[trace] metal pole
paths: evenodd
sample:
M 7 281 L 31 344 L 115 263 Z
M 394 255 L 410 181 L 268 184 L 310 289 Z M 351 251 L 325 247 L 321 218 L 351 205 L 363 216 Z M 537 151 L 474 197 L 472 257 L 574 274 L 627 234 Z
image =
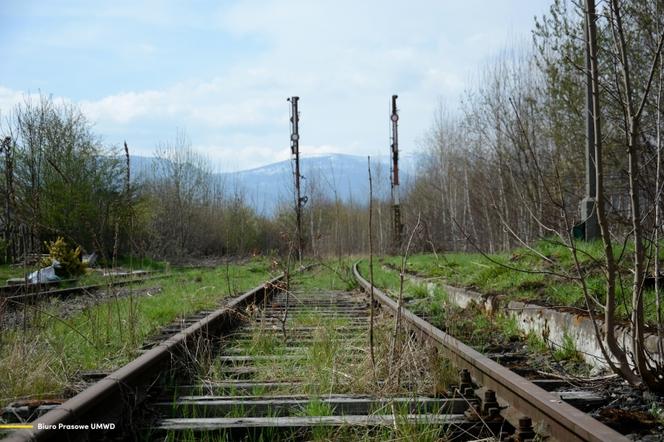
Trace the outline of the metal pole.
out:
M 599 238 L 599 228 L 596 209 L 595 205 L 597 200 L 596 171 L 595 135 L 594 118 L 592 104 L 593 97 L 592 88 L 592 77 L 590 45 L 594 43 L 596 33 L 590 27 L 594 28 L 596 17 L 594 1 L 587 1 L 588 12 L 584 26 L 585 40 L 586 87 L 586 196 L 581 202 L 581 215 L 584 225 L 584 236 L 586 241 L 594 240 Z
M 299 144 L 299 118 L 298 105 L 299 97 L 295 96 L 288 99 L 291 104 L 291 112 L 290 116 L 291 130 L 291 151 L 295 164 L 294 180 L 295 179 L 296 202 L 295 206 L 296 214 L 296 231 L 297 251 L 298 261 L 302 260 L 303 252 L 302 225 L 301 227 L 302 217 L 301 215 L 302 209 L 303 198 L 301 194 L 300 180 L 301 182 L 300 167 Z
M 3 234 L 5 246 L 5 262 L 10 263 L 14 256 L 13 229 L 11 217 L 13 192 L 13 163 L 11 154 L 11 137 L 8 136 L 4 138 L 0 151 L 4 151 L 5 159 L 6 198 L 5 201 L 5 226 Z
M 392 95 L 392 103 L 390 120 L 392 124 L 391 144 L 392 176 L 391 174 L 392 194 L 393 216 L 393 238 L 395 251 L 399 250 L 401 246 L 402 227 L 400 209 L 398 154 L 398 114 L 396 101 L 398 97 L 397 95 Z

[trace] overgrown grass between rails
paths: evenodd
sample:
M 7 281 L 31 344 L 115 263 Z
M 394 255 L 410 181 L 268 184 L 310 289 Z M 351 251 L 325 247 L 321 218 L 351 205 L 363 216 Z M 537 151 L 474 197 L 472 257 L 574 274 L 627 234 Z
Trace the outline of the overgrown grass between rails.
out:
M 350 258 L 345 258 L 341 260 L 326 260 L 318 261 L 309 271 L 295 274 L 292 275 L 292 281 L 297 288 L 302 291 L 313 290 L 339 290 L 350 291 L 357 287 L 357 283 L 354 278 L 352 272 L 352 262 Z
M 301 347 L 300 358 L 293 360 L 280 358 L 254 361 L 254 380 L 285 381 L 301 381 L 300 392 L 320 397 L 333 393 L 359 393 L 370 394 L 397 393 L 409 395 L 415 391 L 423 394 L 444 392 L 449 384 L 455 382 L 457 377 L 456 370 L 430 346 L 412 342 L 409 335 L 403 334 L 398 354 L 397 364 L 401 365 L 401 382 L 397 386 L 394 367 L 390 367 L 389 360 L 394 325 L 393 318 L 380 315 L 376 319 L 375 336 L 377 362 L 376 374 L 381 383 L 375 383 L 368 348 L 368 330 L 363 330 L 350 334 L 339 326 L 339 321 L 319 317 L 318 322 L 307 321 L 307 325 L 317 327 L 308 340 L 298 340 L 297 335 L 285 342 L 279 330 L 257 327 L 253 329 L 251 338 L 246 340 L 245 355 L 268 354 L 281 355 L 283 347 L 296 343 Z M 234 379 L 236 375 L 227 371 L 228 365 L 218 362 L 206 373 L 202 374 L 203 380 L 215 382 Z M 269 354 L 262 346 L 252 347 L 255 342 L 266 342 L 273 347 Z M 293 393 L 289 385 L 285 390 L 271 390 L 272 394 Z M 279 337 L 281 342 L 273 340 L 270 335 Z M 293 327 L 296 323 L 289 323 L 288 327 Z M 255 352 L 260 347 L 260 353 Z
M 67 318 L 56 320 L 60 313 L 57 305 L 50 304 L 46 312 L 36 311 L 30 325 L 25 329 L 4 330 L 0 337 L 0 406 L 22 397 L 40 398 L 60 395 L 63 389 L 73 381 L 77 372 L 91 370 L 113 370 L 135 357 L 137 348 L 146 338 L 177 318 L 189 315 L 197 311 L 216 307 L 221 299 L 228 296 L 227 276 L 233 280 L 231 285 L 243 292 L 270 278 L 269 261 L 260 259 L 239 266 L 231 264 L 229 276 L 225 268 L 186 271 L 174 277 L 124 289 L 131 290 L 131 295 L 106 301 Z
M 331 394 L 369 394 L 386 397 L 395 394 L 409 397 L 419 394 L 441 394 L 447 390 L 449 385 L 458 381 L 458 372 L 431 344 L 414 341 L 414 337 L 403 330 L 395 352 L 397 356 L 394 366 L 390 366 L 390 354 L 394 329 L 394 318 L 384 314 L 377 314 L 375 326 L 376 374 L 374 378 L 368 347 L 368 322 L 366 329 L 345 327 L 350 324 L 347 317 L 326 314 L 320 315 L 320 309 L 299 304 L 297 311 L 290 312 L 284 337 L 281 327 L 259 321 L 263 317 L 261 312 L 256 312 L 257 323 L 241 341 L 230 340 L 225 344 L 235 356 L 239 348 L 248 356 L 276 355 L 276 358 L 252 360 L 252 381 L 299 382 L 296 386 L 290 385 L 267 392 L 253 390 L 253 394 L 304 394 L 314 398 L 302 408 L 290 410 L 290 415 L 309 416 L 327 416 L 332 414 L 330 406 L 319 399 Z M 422 422 L 414 423 L 407 420 L 408 408 L 394 405 L 375 410 L 375 414 L 393 415 L 393 424 L 386 428 L 318 427 L 306 434 L 298 433 L 299 440 L 441 440 L 440 427 Z M 323 268 L 313 274 L 293 275 L 292 307 L 297 305 L 297 299 L 306 299 L 307 293 L 322 296 L 318 291 L 344 289 L 344 280 L 334 282 L 336 273 Z M 211 384 L 238 379 L 232 363 L 219 360 L 201 374 L 201 380 Z M 280 358 L 285 348 L 297 346 L 289 355 L 298 355 L 298 359 Z M 310 335 L 297 334 L 292 330 L 297 327 L 313 328 Z M 440 298 L 445 294 L 436 290 L 434 295 Z M 401 370 L 401 377 L 395 375 L 397 368 Z M 358 306 L 367 305 L 359 301 Z
M 329 405 L 317 399 L 332 394 L 371 394 L 379 396 L 394 394 L 405 396 L 424 394 L 440 395 L 448 389 L 449 384 L 458 382 L 458 371 L 429 343 L 415 342 L 413 336 L 402 330 L 396 351 L 397 357 L 394 366 L 389 366 L 395 318 L 384 314 L 377 315 L 375 329 L 376 361 L 376 378 L 374 378 L 368 347 L 368 329 L 347 329 L 348 319 L 327 314 L 322 316 L 315 307 L 308 309 L 299 304 L 297 312 L 291 312 L 284 337 L 279 326 L 257 322 L 249 334 L 240 342 L 229 340 L 226 345 L 234 349 L 233 354 L 238 354 L 236 349 L 243 349 L 246 355 L 276 355 L 276 358 L 252 360 L 252 377 L 253 381 L 298 382 L 294 390 L 292 385 L 278 389 L 270 389 L 268 394 L 305 394 L 313 398 L 305 407 L 290 412 L 302 416 L 329 416 L 332 412 Z M 374 412 L 393 416 L 394 424 L 385 428 L 319 427 L 308 433 L 297 436 L 311 440 L 441 440 L 440 427 L 422 422 L 414 423 L 407 420 L 408 408 L 392 406 Z M 297 299 L 305 299 L 308 292 L 343 289 L 344 281 L 334 282 L 335 272 L 323 269 L 313 275 L 294 275 L 293 282 L 292 305 L 297 305 Z M 212 383 L 238 379 L 229 361 L 218 361 L 201 374 L 201 380 Z M 285 347 L 297 346 L 297 359 L 279 358 Z M 314 327 L 310 335 L 289 334 L 294 327 Z M 441 291 L 435 291 L 434 296 L 445 297 Z M 258 312 L 255 319 L 262 319 L 262 313 Z M 397 368 L 402 372 L 400 377 L 395 375 Z
M 302 416 L 318 417 L 334 415 L 334 411 L 330 405 L 321 401 L 319 397 L 313 397 L 307 404 L 299 414 Z M 333 436 L 335 432 L 334 428 L 322 426 L 313 426 L 311 433 L 311 438 L 315 441 L 330 440 Z
M 164 439 L 165 442 L 232 442 L 238 440 L 237 431 L 230 430 L 219 432 L 204 432 L 192 430 L 188 430 L 184 432 L 168 432 Z M 296 430 L 275 430 L 271 428 L 264 429 L 258 428 L 257 429 L 249 430 L 247 436 L 240 440 L 246 440 L 258 442 L 270 442 L 277 439 L 278 434 L 282 440 L 298 440 Z
M 256 370 L 253 380 L 288 381 L 302 381 L 299 390 L 270 390 L 270 395 L 287 394 L 306 394 L 312 399 L 300 409 L 294 408 L 289 415 L 315 417 L 338 414 L 329 405 L 319 399 L 331 394 L 367 394 L 386 397 L 393 394 L 409 397 L 421 394 L 432 394 L 439 395 L 447 390 L 458 378 L 457 370 L 432 347 L 411 341 L 411 337 L 405 334 L 397 351 L 400 356 L 397 361 L 402 370 L 401 383 L 397 386 L 393 368 L 388 365 L 391 340 L 394 325 L 392 317 L 378 315 L 376 327 L 376 346 L 378 383 L 374 382 L 367 349 L 368 341 L 367 333 L 360 332 L 350 338 L 340 339 L 339 330 L 331 321 L 320 318 L 310 343 L 299 342 L 305 349 L 304 358 L 298 361 L 278 360 L 257 360 L 252 364 Z M 406 405 L 389 404 L 373 411 L 373 414 L 393 415 L 393 424 L 388 427 L 370 428 L 358 428 L 346 426 L 336 427 L 323 426 L 315 427 L 307 434 L 299 433 L 299 439 L 324 441 L 343 440 L 363 440 L 367 441 L 390 440 L 444 440 L 445 434 L 438 425 L 426 423 L 426 417 L 416 423 L 408 420 L 409 409 Z M 271 342 L 276 350 L 273 354 L 279 354 L 279 347 L 285 343 L 277 343 L 264 336 L 271 333 L 281 337 L 278 331 L 256 327 L 254 333 L 257 339 L 247 339 L 247 343 L 260 341 Z M 224 373 L 225 366 L 219 362 L 205 377 L 208 381 L 224 381 L 234 377 Z M 280 440 L 290 440 L 287 435 L 280 434 Z M 356 354 L 358 357 L 348 358 L 348 354 Z M 229 413 L 228 417 L 237 417 L 236 413 Z M 250 352 L 256 348 L 246 348 Z
M 422 416 L 418 423 L 407 418 L 411 412 L 408 405 L 389 403 L 372 414 L 377 415 L 386 415 L 392 417 L 392 425 L 374 428 L 342 426 L 337 427 L 323 426 L 313 427 L 308 440 L 321 441 L 355 440 L 360 441 L 420 441 L 424 442 L 431 441 L 445 441 L 445 431 L 440 426 L 427 422 L 426 416 Z M 334 416 L 334 410 L 327 404 L 322 402 L 317 398 L 313 398 L 299 415 L 315 417 Z

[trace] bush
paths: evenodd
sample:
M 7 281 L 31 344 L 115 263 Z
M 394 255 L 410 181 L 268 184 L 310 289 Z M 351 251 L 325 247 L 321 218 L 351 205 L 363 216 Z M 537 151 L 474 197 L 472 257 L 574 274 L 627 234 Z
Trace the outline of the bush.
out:
M 55 260 L 60 263 L 60 268 L 57 272 L 59 276 L 68 277 L 75 277 L 85 273 L 85 265 L 81 259 L 81 251 L 80 246 L 73 248 L 69 247 L 62 237 L 58 237 L 55 241 L 45 242 L 45 244 L 49 252 L 49 256 L 43 259 L 41 263 L 44 266 L 51 266 Z

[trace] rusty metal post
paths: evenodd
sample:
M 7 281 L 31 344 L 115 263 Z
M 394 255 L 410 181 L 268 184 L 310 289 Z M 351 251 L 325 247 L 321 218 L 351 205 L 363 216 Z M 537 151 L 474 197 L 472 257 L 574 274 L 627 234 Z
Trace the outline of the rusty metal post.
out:
M 399 251 L 401 247 L 403 226 L 401 220 L 399 186 L 398 145 L 398 114 L 396 101 L 398 97 L 397 95 L 392 95 L 391 115 L 390 118 L 392 127 L 391 136 L 391 188 L 393 215 L 393 245 L 395 252 Z
M 592 83 L 597 74 L 592 70 L 592 62 L 591 45 L 595 47 L 596 35 L 596 16 L 594 0 L 586 1 L 587 12 L 584 29 L 585 35 L 586 92 L 586 163 L 585 167 L 586 177 L 586 194 L 581 203 L 581 215 L 583 226 L 583 238 L 587 241 L 598 239 L 600 233 L 596 209 L 597 197 L 596 166 L 595 135 L 595 124 L 593 108 L 593 100 Z
M 291 124 L 291 151 L 295 164 L 294 174 L 295 186 L 295 190 L 296 230 L 297 252 L 298 261 L 302 261 L 303 253 L 302 222 L 302 204 L 306 201 L 306 197 L 301 197 L 301 187 L 300 183 L 301 179 L 300 168 L 299 135 L 299 116 L 298 105 L 299 97 L 294 96 L 288 99 L 291 104 L 290 122 Z

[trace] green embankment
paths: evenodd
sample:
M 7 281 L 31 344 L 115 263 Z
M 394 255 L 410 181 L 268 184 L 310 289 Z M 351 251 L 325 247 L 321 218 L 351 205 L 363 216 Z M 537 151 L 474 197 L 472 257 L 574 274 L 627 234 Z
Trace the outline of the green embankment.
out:
M 571 251 L 564 246 L 541 240 L 532 249 L 520 248 L 508 253 L 483 255 L 478 253 L 418 254 L 408 257 L 406 270 L 417 275 L 457 287 L 469 288 L 485 294 L 503 295 L 506 300 L 533 301 L 543 305 L 586 308 L 582 287 L 578 281 L 578 272 Z M 602 303 L 605 298 L 605 281 L 601 265 L 603 253 L 601 242 L 580 244 L 577 256 L 590 294 Z M 620 317 L 627 318 L 627 306 L 631 304 L 631 286 L 633 275 L 630 266 L 631 251 L 629 244 L 626 251 L 616 248 L 615 257 L 621 257 L 617 290 L 617 312 Z M 374 271 L 377 285 L 394 289 L 398 288 L 398 273 L 384 268 L 389 265 L 393 269 L 401 267 L 401 257 L 386 257 L 376 260 Z M 647 285 L 644 294 L 647 321 L 654 321 L 656 315 L 654 290 Z M 417 290 L 416 284 L 406 284 L 406 292 Z M 363 274 L 368 275 L 367 262 L 362 262 Z
M 124 297 L 114 297 L 75 313 L 62 316 L 63 304 L 75 302 L 71 300 L 45 302 L 26 308 L 26 325 L 3 330 L 0 336 L 0 407 L 20 397 L 38 398 L 61 395 L 64 388 L 71 384 L 79 371 L 115 369 L 135 357 L 142 342 L 161 327 L 177 319 L 201 310 L 215 308 L 224 297 L 245 291 L 268 279 L 274 272 L 267 259 L 255 259 L 245 264 L 224 266 L 213 269 L 186 270 L 175 274 L 171 277 L 124 288 Z
M 527 350 L 529 355 L 528 366 L 546 368 L 555 363 L 558 370 L 586 376 L 589 369 L 582 361 L 573 344 L 550 349 L 541 336 L 531 333 L 525 334 L 519 330 L 515 319 L 501 313 L 489 317 L 476 303 L 462 309 L 449 302 L 446 290 L 441 284 L 430 286 L 405 278 L 402 296 L 407 308 L 417 314 L 426 317 L 428 321 L 483 353 L 520 351 Z M 486 293 L 503 290 L 507 297 L 523 299 L 528 297 L 528 291 L 511 288 L 510 277 L 519 283 L 523 274 L 515 271 L 503 271 L 504 267 L 476 254 L 452 254 L 448 255 L 419 255 L 408 258 L 407 270 L 433 281 L 458 286 L 469 286 Z M 391 297 L 398 299 L 400 281 L 398 269 L 401 265 L 401 257 L 387 257 L 374 260 L 374 284 L 386 290 Z M 360 273 L 368 279 L 369 269 L 367 260 L 362 260 L 359 266 Z M 531 299 L 539 299 L 531 292 Z M 495 254 L 491 259 L 497 259 Z

